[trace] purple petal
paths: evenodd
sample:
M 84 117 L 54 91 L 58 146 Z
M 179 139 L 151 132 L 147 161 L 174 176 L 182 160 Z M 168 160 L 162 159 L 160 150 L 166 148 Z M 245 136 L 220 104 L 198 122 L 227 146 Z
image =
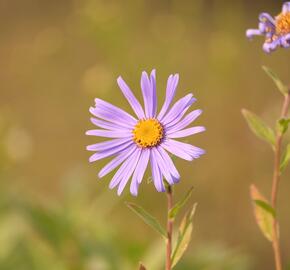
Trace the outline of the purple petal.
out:
M 122 152 L 119 155 L 113 159 L 106 165 L 101 169 L 98 175 L 99 178 L 101 178 L 109 173 L 117 167 L 133 153 L 137 148 L 138 147 L 134 144 L 125 149 L 127 150 Z
M 177 74 L 173 75 L 170 75 L 167 82 L 166 92 L 166 96 L 165 101 L 157 118 L 160 120 L 162 120 L 162 119 L 166 113 L 175 95 L 175 94 L 179 79 L 179 75 Z
M 160 170 L 158 166 L 158 164 L 155 158 L 155 156 L 152 151 L 152 149 L 151 148 L 150 159 L 151 166 L 152 172 L 152 176 L 154 185 L 158 192 L 164 192 L 165 190 L 165 188 L 163 182 L 163 178 Z
M 248 29 L 246 32 L 246 37 L 250 39 L 251 39 L 255 36 L 258 35 L 262 35 L 261 31 L 257 29 Z
M 125 121 L 120 115 L 116 114 L 106 110 L 98 108 L 90 107 L 89 111 L 95 116 L 102 119 L 113 123 L 127 129 L 129 128 L 133 129 L 137 122 L 137 121 L 133 124 L 130 122 Z
M 259 25 L 259 30 L 261 33 L 262 34 L 266 34 L 268 38 L 269 37 L 272 37 L 275 33 L 275 28 L 277 27 L 270 22 L 268 21 L 266 22 L 260 22 Z
M 86 135 L 102 137 L 111 138 L 132 138 L 132 133 L 129 131 L 121 131 L 113 130 L 115 131 L 108 130 L 104 130 L 97 129 L 93 130 L 88 130 L 86 133 Z
M 186 129 L 171 133 L 172 134 L 167 135 L 168 138 L 180 138 L 185 137 L 202 132 L 206 131 L 205 130 L 205 127 L 201 126 L 198 126 L 194 127 Z
M 174 178 L 174 181 L 177 182 L 179 181 L 180 177 L 180 175 L 175 166 L 172 160 L 166 151 L 160 146 L 158 146 L 157 149 L 165 162 L 171 174 Z
M 281 46 L 285 48 L 289 48 L 290 46 L 290 33 L 288 34 L 284 35 L 286 36 L 281 37 Z
M 130 141 L 131 141 L 131 138 L 122 138 L 120 139 L 115 139 L 98 143 L 87 146 L 86 149 L 89 151 L 102 151 L 107 150 L 113 147 L 121 145 Z
M 190 94 L 188 95 L 176 102 L 169 112 L 164 118 L 162 122 L 162 124 L 166 126 L 167 127 L 172 126 L 179 122 L 190 107 L 196 100 L 196 99 L 192 97 L 192 94 Z
M 184 143 L 176 140 L 168 139 L 169 144 L 170 144 L 177 147 L 181 150 L 182 150 L 186 152 L 190 155 L 195 159 L 199 158 L 201 155 L 205 154 L 205 151 L 202 149 L 197 147 L 190 144 Z
M 129 146 L 133 144 L 133 142 L 131 141 L 128 142 L 121 145 L 116 146 L 104 151 L 100 152 L 98 152 L 94 154 L 89 158 L 89 162 L 93 162 L 110 156 L 117 154 L 123 151 L 129 147 Z
M 166 134 L 170 134 L 174 132 L 178 131 L 186 127 L 192 123 L 197 117 L 201 115 L 202 111 L 203 110 L 194 110 L 186 116 L 185 116 L 183 120 L 182 120 L 176 124 L 172 126 L 170 125 L 166 126 Z
M 137 116 L 140 119 L 144 119 L 145 117 L 144 111 L 143 111 L 142 107 L 129 87 L 122 78 L 120 75 L 117 80 L 119 87 L 126 98 Z
M 272 24 L 274 27 L 275 23 L 275 20 L 270 14 L 266 13 L 261 13 L 259 16 L 259 21 L 262 22 L 268 22 Z
M 132 154 L 121 166 L 117 171 L 113 178 L 112 179 L 109 185 L 109 188 L 112 189 L 118 185 L 127 174 L 129 168 L 130 169 L 134 163 L 134 159 L 136 162 L 136 158 L 139 154 L 139 148 L 135 148 L 135 150 Z
M 270 42 L 265 42 L 263 45 L 263 49 L 266 53 L 270 53 L 278 48 L 276 47 L 279 47 L 280 43 L 280 39 L 277 39 L 277 40 Z
M 145 116 L 148 118 L 152 118 L 153 116 L 153 95 L 151 82 L 148 77 L 148 74 L 144 71 L 142 72 L 141 81 L 141 86 L 144 102 L 145 112 Z
M 284 14 L 290 12 L 290 2 L 285 2 L 283 5 L 282 9 L 282 13 Z
M 130 129 L 120 126 L 117 124 L 109 122 L 94 118 L 95 117 L 91 117 L 90 119 L 93 124 L 101 128 L 112 130 L 117 130 L 130 131 Z
M 160 145 L 169 152 L 176 156 L 180 158 L 188 161 L 192 161 L 193 159 L 189 154 L 175 146 L 176 145 L 171 144 L 168 142 L 164 142 Z
M 139 160 L 142 149 L 138 148 L 134 156 L 134 158 L 130 164 L 128 164 L 126 171 L 126 173 L 124 173 L 121 181 L 118 187 L 117 195 L 118 194 L 120 196 L 129 180 L 133 173 L 136 168 L 136 166 Z
M 95 108 L 98 109 L 98 108 L 116 115 L 122 119 L 134 125 L 135 124 L 137 120 L 132 116 L 123 110 L 103 100 L 96 98 L 95 101 Z
M 169 152 L 183 159 L 191 161 L 194 159 L 198 158 L 206 152 L 202 149 L 189 144 L 180 142 L 175 140 L 169 139 L 167 139 L 160 145 L 164 148 Z
M 159 168 L 167 181 L 171 186 L 172 184 L 173 186 L 174 182 L 173 178 L 168 169 L 168 165 L 167 165 L 159 152 L 156 148 L 152 148 L 151 152 L 154 156 Z
M 156 85 L 156 71 L 154 68 L 151 72 L 150 78 L 152 93 L 152 102 L 153 100 L 152 109 L 152 117 L 156 118 L 157 108 L 157 102 Z
M 261 33 L 261 34 L 265 34 L 267 32 L 268 24 L 265 22 L 261 22 L 258 24 L 258 28 Z
M 140 183 L 141 183 L 145 172 L 149 161 L 150 154 L 150 150 L 148 149 L 143 149 L 141 153 L 140 158 L 133 175 L 132 178 L 130 189 L 132 195 L 137 196 L 138 192 L 138 188 Z
M 173 117 L 172 121 L 170 121 L 165 125 L 166 129 L 169 128 L 173 127 L 180 122 L 183 117 L 191 106 L 192 104 L 195 100 L 196 99 L 192 99 L 190 103 L 185 107 L 183 111 L 182 111 L 177 115 L 175 119 Z

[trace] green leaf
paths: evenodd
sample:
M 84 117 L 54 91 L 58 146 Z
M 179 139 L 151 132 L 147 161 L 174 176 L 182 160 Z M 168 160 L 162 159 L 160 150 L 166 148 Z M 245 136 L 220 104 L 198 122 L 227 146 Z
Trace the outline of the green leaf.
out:
M 288 89 L 287 87 L 278 77 L 271 69 L 265 66 L 262 66 L 263 69 L 267 74 L 273 81 L 277 87 L 280 92 L 284 95 L 287 95 L 289 90 Z
M 262 200 L 254 200 L 255 204 L 260 207 L 267 211 L 269 213 L 275 218 L 276 216 L 276 212 L 274 208 L 268 203 Z
M 287 166 L 290 160 L 290 144 L 288 144 L 285 152 L 282 158 L 282 159 L 280 167 L 280 172 L 283 172 Z
M 191 187 L 182 200 L 181 200 L 172 208 L 170 210 L 168 214 L 168 216 L 170 219 L 174 219 L 181 209 L 186 203 L 189 199 L 191 197 L 193 189 L 193 187 Z
M 259 138 L 269 143 L 273 146 L 275 145 L 275 136 L 273 130 L 266 125 L 258 116 L 251 112 L 243 108 L 242 113 L 246 120 L 250 128 L 255 135 Z
M 195 213 L 197 204 L 195 203 L 193 206 L 191 211 L 187 212 L 182 220 L 179 228 L 177 241 L 176 246 L 172 255 L 172 267 L 174 267 L 178 262 L 181 258 L 186 250 L 190 241 L 193 228 L 192 220 Z
M 167 234 L 163 227 L 160 224 L 155 217 L 154 217 L 141 207 L 136 204 L 127 202 L 126 205 L 135 213 L 148 225 L 159 233 L 166 239 L 167 239 Z
M 277 125 L 277 129 L 279 133 L 283 135 L 284 134 L 287 132 L 290 121 L 290 118 L 286 119 L 287 118 L 283 118 L 279 120 L 278 119 Z
M 146 270 L 145 266 L 141 263 L 140 262 L 139 269 L 140 270 Z
M 250 188 L 250 192 L 252 200 L 254 204 L 254 213 L 256 220 L 257 223 L 261 231 L 266 238 L 271 242 L 272 242 L 273 236 L 273 223 L 275 216 L 275 210 L 271 207 L 269 203 L 265 198 L 258 190 L 253 184 Z

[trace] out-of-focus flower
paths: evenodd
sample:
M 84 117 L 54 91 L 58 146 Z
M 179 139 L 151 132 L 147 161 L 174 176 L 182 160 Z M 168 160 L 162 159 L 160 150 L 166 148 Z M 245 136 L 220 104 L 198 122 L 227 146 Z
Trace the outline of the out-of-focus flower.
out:
M 252 38 L 257 35 L 265 36 L 265 41 L 263 45 L 263 50 L 268 53 L 272 52 L 279 47 L 288 48 L 290 47 L 290 2 L 285 2 L 282 8 L 282 12 L 274 18 L 267 13 L 261 13 L 259 16 L 259 24 L 258 29 L 249 29 L 246 31 L 246 35 L 248 38 Z
M 31 156 L 33 149 L 33 140 L 31 136 L 25 129 L 17 127 L 12 127 L 8 132 L 6 136 L 6 138 L 4 138 L 4 146 L 8 156 L 12 161 L 19 162 L 25 161 L 27 159 Z
M 175 139 L 189 136 L 204 131 L 205 127 L 199 126 L 185 128 L 189 125 L 201 114 L 202 110 L 195 110 L 184 116 L 190 107 L 196 100 L 191 93 L 177 101 L 174 105 L 170 107 L 174 97 L 179 79 L 179 74 L 170 75 L 167 82 L 166 95 L 165 101 L 159 113 L 157 113 L 156 77 L 154 69 L 149 76 L 146 72 L 143 72 L 141 78 L 141 86 L 144 102 L 145 111 L 129 87 L 120 76 L 117 80 L 118 84 L 122 92 L 131 106 L 137 117 L 134 117 L 123 110 L 107 102 L 97 98 L 95 100 L 95 107 L 91 107 L 90 111 L 95 117 L 90 118 L 92 123 L 102 129 L 88 130 L 85 134 L 99 137 L 112 138 L 110 140 L 87 146 L 87 150 L 97 152 L 90 157 L 89 161 L 93 162 L 108 157 L 115 157 L 97 174 L 100 178 L 106 175 L 120 165 L 121 165 L 112 179 L 109 186 L 112 188 L 118 186 L 118 194 L 119 196 L 132 176 L 130 190 L 133 195 L 137 196 L 139 186 L 142 181 L 144 174 L 149 162 L 151 163 L 152 178 L 157 191 L 161 192 L 165 191 L 163 180 L 163 176 L 170 186 L 179 181 L 180 175 L 167 151 L 176 156 L 189 161 L 200 157 L 205 151 L 192 145 L 175 140 Z

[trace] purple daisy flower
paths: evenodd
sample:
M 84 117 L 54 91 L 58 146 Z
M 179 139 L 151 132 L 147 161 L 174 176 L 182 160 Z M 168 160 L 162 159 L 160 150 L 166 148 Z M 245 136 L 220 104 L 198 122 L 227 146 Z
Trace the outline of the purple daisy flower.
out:
M 263 50 L 268 53 L 272 52 L 279 47 L 286 48 L 290 48 L 290 2 L 285 2 L 282 8 L 282 12 L 274 18 L 267 13 L 261 13 L 259 16 L 259 25 L 258 29 L 248 29 L 246 32 L 246 36 L 250 39 L 257 35 L 265 36 L 265 41 L 263 45 Z
M 170 186 L 180 181 L 180 175 L 168 153 L 168 152 L 183 159 L 191 161 L 201 156 L 205 151 L 195 146 L 181 142 L 175 139 L 186 137 L 204 131 L 204 127 L 198 126 L 187 128 L 202 112 L 201 110 L 195 110 L 185 115 L 189 108 L 196 100 L 191 93 L 180 99 L 171 106 L 176 90 L 179 79 L 179 74 L 170 75 L 167 82 L 166 94 L 166 98 L 160 112 L 157 114 L 156 77 L 154 69 L 149 76 L 146 72 L 142 72 L 141 81 L 141 86 L 144 102 L 145 111 L 129 87 L 121 77 L 116 80 L 123 94 L 131 106 L 137 117 L 134 117 L 123 110 L 107 102 L 97 98 L 95 100 L 95 107 L 90 107 L 90 112 L 95 116 L 90 119 L 92 123 L 102 129 L 87 130 L 86 135 L 110 138 L 110 140 L 87 146 L 87 150 L 96 152 L 90 157 L 89 161 L 93 162 L 108 157 L 114 157 L 106 166 L 102 168 L 98 175 L 100 178 L 105 176 L 120 165 L 112 179 L 109 186 L 111 189 L 118 186 L 118 195 L 121 194 L 131 177 L 130 191 L 136 197 L 138 193 L 138 188 L 142 181 L 146 168 L 150 162 L 153 182 L 158 192 L 165 191 L 163 180 L 163 176 Z

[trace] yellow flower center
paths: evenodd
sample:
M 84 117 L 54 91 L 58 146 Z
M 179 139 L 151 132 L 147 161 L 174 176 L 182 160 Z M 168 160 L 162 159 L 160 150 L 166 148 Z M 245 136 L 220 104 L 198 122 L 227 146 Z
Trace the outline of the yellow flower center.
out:
M 156 146 L 160 143 L 164 135 L 163 128 L 161 124 L 156 119 L 150 118 L 152 119 L 141 120 L 138 122 L 132 132 L 133 132 L 134 137 L 133 138 L 134 142 L 139 146 L 143 148 Z
M 290 12 L 288 12 L 283 14 L 284 13 L 279 14 L 276 18 L 276 33 L 279 35 L 284 35 L 290 33 Z

